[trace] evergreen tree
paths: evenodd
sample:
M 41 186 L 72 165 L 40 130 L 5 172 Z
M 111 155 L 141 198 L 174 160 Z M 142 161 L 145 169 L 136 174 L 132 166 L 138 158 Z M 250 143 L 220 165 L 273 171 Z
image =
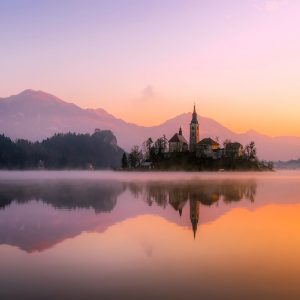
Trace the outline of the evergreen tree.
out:
M 122 158 L 122 163 L 121 161 L 122 169 L 127 169 L 128 167 L 128 161 L 126 153 L 124 151 Z

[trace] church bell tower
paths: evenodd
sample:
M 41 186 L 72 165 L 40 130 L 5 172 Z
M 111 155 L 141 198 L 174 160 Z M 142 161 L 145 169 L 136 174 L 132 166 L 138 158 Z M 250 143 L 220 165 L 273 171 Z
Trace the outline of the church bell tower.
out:
M 194 111 L 193 109 L 192 119 L 190 125 L 190 152 L 195 152 L 196 150 L 196 146 L 200 139 L 199 138 L 199 126 L 197 118 L 197 112 L 196 114 L 195 104 L 194 106 Z

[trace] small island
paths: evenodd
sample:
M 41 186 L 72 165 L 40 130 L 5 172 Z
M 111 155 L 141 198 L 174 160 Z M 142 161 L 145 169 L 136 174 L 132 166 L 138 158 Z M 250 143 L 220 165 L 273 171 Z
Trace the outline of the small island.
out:
M 122 170 L 158 170 L 175 171 L 179 170 L 186 171 L 222 171 L 226 170 L 231 171 L 273 171 L 273 162 L 258 161 L 256 146 L 254 140 L 244 146 L 240 143 L 236 141 L 225 140 L 222 148 L 217 137 L 215 141 L 212 137 L 207 137 L 200 140 L 200 129 L 195 106 L 194 107 L 192 117 L 190 124 L 190 137 L 189 144 L 183 135 L 181 126 L 178 131 L 168 140 L 164 134 L 155 141 L 150 137 L 143 143 L 142 147 L 135 145 L 128 154 L 124 153 L 122 159 Z

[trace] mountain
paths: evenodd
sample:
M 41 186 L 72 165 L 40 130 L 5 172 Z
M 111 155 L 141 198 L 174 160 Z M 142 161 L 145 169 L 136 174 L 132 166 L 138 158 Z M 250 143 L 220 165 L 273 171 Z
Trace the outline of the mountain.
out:
M 107 129 L 111 130 L 117 137 L 118 145 L 128 151 L 135 144 L 141 145 L 143 141 L 150 137 L 154 139 L 164 134 L 169 138 L 182 126 L 184 136 L 188 139 L 188 129 L 191 118 L 191 113 L 184 113 L 157 126 L 147 127 L 126 122 L 113 116 L 102 109 L 83 109 L 71 103 L 67 103 L 54 96 L 41 91 L 25 90 L 19 94 L 4 98 L 0 98 L 0 132 L 14 139 L 23 138 L 35 141 L 49 137 L 56 133 L 76 132 L 77 133 L 93 133 L 96 127 L 102 130 Z M 238 141 L 244 144 L 249 143 L 252 139 L 256 142 L 259 158 L 270 160 L 281 160 L 298 159 L 300 156 L 300 137 L 291 137 L 287 136 L 275 137 L 271 137 L 263 135 L 251 130 L 245 133 L 238 134 L 223 126 L 214 120 L 206 117 L 198 116 L 200 127 L 200 134 L 201 138 L 208 137 L 218 137 L 221 142 L 227 139 L 234 141 Z

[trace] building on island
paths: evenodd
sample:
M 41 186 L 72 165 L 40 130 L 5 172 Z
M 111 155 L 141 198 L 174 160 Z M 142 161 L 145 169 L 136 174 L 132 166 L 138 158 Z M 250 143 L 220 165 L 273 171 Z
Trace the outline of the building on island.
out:
M 171 139 L 169 141 L 169 152 L 187 152 L 188 150 L 188 144 L 187 140 L 183 136 L 181 127 L 180 126 L 179 133 L 175 133 Z
M 194 111 L 193 109 L 192 119 L 190 125 L 190 146 L 189 148 L 190 152 L 195 152 L 196 150 L 196 146 L 200 139 L 199 127 L 199 123 L 198 122 L 196 110 L 194 104 Z
M 210 138 L 203 138 L 196 146 L 196 157 L 200 157 L 198 158 L 204 157 L 216 159 L 220 158 L 222 155 L 222 151 L 220 148 L 220 144 L 212 139 Z
M 237 159 L 243 157 L 244 153 L 243 147 L 240 143 L 236 142 L 229 142 L 225 143 L 225 149 L 221 148 L 219 143 L 211 138 L 205 138 L 200 141 L 200 133 L 199 124 L 196 111 L 195 104 L 194 107 L 190 124 L 190 134 L 189 145 L 182 133 L 181 126 L 178 133 L 175 133 L 169 141 L 169 150 L 167 154 L 166 152 L 166 157 L 169 157 L 171 153 L 178 153 L 187 152 L 192 153 L 198 158 L 206 158 L 217 159 L 226 158 Z
M 225 144 L 224 155 L 226 158 L 237 159 L 235 158 L 240 158 L 244 155 L 244 151 L 243 147 L 240 143 L 236 142 L 230 142 Z

